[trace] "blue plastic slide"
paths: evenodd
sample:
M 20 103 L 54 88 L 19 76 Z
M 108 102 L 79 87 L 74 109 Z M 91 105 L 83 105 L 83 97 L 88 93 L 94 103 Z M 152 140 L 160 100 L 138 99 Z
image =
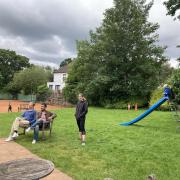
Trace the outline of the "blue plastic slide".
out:
M 166 97 L 168 96 L 161 98 L 157 103 L 152 106 L 146 111 L 142 114 L 133 120 L 129 122 L 121 123 L 119 124 L 125 126 L 131 125 L 141 120 L 148 115 L 162 104 L 170 98 Z

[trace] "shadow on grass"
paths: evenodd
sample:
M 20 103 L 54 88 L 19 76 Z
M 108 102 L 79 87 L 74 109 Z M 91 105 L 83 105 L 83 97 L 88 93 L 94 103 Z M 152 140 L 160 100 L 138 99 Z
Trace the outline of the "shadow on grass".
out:
M 130 126 L 139 127 L 146 127 L 144 125 L 134 124 Z
M 156 132 L 159 131 L 165 133 L 167 133 L 180 134 L 180 126 L 176 126 L 174 123 L 174 126 L 170 125 L 171 124 L 166 124 L 163 126 L 158 126 L 158 123 L 157 125 L 153 125 L 145 124 L 146 125 L 138 124 L 133 124 L 128 126 L 124 126 L 125 128 L 129 128 L 131 129 L 136 128 L 140 130 L 140 129 L 143 130 L 143 129 L 149 131 L 154 132 L 152 131 Z

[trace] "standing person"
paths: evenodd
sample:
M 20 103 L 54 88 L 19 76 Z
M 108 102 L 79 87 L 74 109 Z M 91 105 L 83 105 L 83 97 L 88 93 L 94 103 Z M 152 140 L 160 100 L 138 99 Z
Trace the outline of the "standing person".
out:
M 12 125 L 11 131 L 9 137 L 4 141 L 8 141 L 6 142 L 13 140 L 18 137 L 18 130 L 20 125 L 29 125 L 33 124 L 36 120 L 36 111 L 34 109 L 34 104 L 35 103 L 31 102 L 29 104 L 28 110 L 25 111 L 21 116 L 22 117 L 17 117 L 14 121 Z
M 168 97 L 170 100 L 174 100 L 176 97 L 172 88 L 167 84 L 166 84 L 162 87 L 164 87 L 164 96 Z
M 56 114 L 49 111 L 47 111 L 47 105 L 46 103 L 42 103 L 41 106 L 41 111 L 37 113 L 37 121 L 31 125 L 31 126 L 26 129 L 26 132 L 28 132 L 32 129 L 34 129 L 34 137 L 32 143 L 33 144 L 35 144 L 37 142 L 39 133 L 39 127 L 43 126 L 43 122 L 46 122 L 48 126 L 48 122 L 49 124 L 56 116 Z
M 79 133 L 82 146 L 83 145 L 85 145 L 85 138 L 86 134 L 85 127 L 85 123 L 86 115 L 88 111 L 88 104 L 84 96 L 82 96 L 84 95 L 80 93 L 78 97 L 79 101 L 76 106 L 76 111 L 75 115 L 77 123 L 79 129 Z
M 169 86 L 167 85 L 169 84 L 164 84 L 163 89 L 164 87 L 164 96 L 170 98 L 171 94 L 171 90 Z
M 8 112 L 12 112 L 12 106 L 9 102 L 8 108 Z

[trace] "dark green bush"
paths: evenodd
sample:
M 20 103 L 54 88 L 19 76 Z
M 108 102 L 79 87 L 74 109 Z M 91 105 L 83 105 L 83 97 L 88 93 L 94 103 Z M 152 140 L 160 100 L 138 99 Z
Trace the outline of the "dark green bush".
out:
M 164 88 L 160 87 L 155 90 L 154 91 L 151 96 L 149 104 L 149 106 L 151 106 L 161 99 L 163 96 L 163 89 Z M 169 110 L 169 107 L 168 102 L 166 102 L 162 104 L 158 109 L 159 110 Z
M 76 89 L 72 89 L 75 87 L 73 87 L 69 85 L 70 86 L 66 86 L 63 90 L 63 94 L 65 98 L 65 100 L 73 104 L 76 104 L 77 102 L 77 94 Z
M 36 93 L 37 97 L 37 101 L 46 101 L 49 96 L 50 96 L 51 92 L 51 91 L 47 86 L 46 84 L 42 85 L 41 85 L 37 87 L 37 95 Z
M 180 68 L 176 70 L 175 70 L 172 75 L 170 80 L 173 88 L 173 90 L 176 96 L 175 102 L 178 104 L 180 104 Z
M 134 108 L 136 103 L 137 103 L 139 109 L 140 108 L 147 106 L 147 102 L 148 104 L 146 97 L 145 99 L 141 98 L 133 98 L 129 100 L 128 99 L 124 100 L 120 100 L 116 102 L 112 103 L 106 101 L 103 106 L 106 108 L 122 109 L 127 109 L 129 103 L 131 106 L 131 108 Z

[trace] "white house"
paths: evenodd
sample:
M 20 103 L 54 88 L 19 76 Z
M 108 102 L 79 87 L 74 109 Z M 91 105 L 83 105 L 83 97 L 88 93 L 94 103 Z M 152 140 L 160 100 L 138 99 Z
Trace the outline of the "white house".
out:
M 68 65 L 64 66 L 58 69 L 59 70 L 54 70 L 53 74 L 54 74 L 53 82 L 48 82 L 47 85 L 49 88 L 55 91 L 59 90 L 62 91 L 62 90 L 65 86 L 65 82 L 67 78 L 68 74 L 67 71 L 68 73 L 68 66 L 66 66 Z

